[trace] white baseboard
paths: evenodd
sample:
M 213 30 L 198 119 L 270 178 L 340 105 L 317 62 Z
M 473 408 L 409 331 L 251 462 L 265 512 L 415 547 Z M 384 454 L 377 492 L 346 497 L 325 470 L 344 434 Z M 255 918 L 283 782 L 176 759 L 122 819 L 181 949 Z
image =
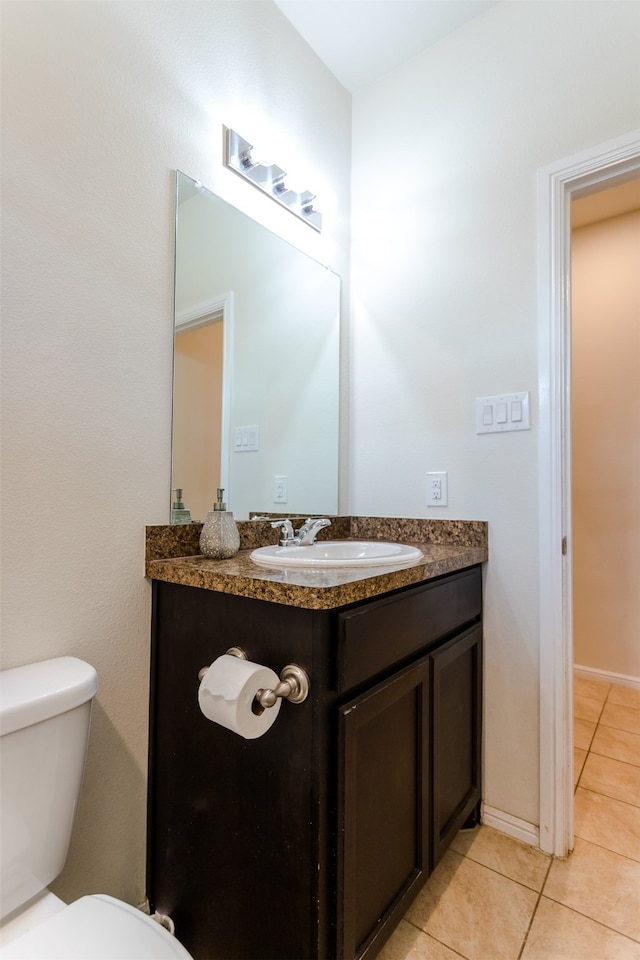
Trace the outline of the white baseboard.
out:
M 498 830 L 513 838 L 535 847 L 539 847 L 539 826 L 520 819 L 487 804 L 483 803 L 481 807 L 481 822 Z
M 640 689 L 640 678 L 632 676 L 608 671 L 600 670 L 576 664 L 574 666 L 574 675 L 581 678 L 594 680 L 607 683 L 611 683 L 635 689 Z

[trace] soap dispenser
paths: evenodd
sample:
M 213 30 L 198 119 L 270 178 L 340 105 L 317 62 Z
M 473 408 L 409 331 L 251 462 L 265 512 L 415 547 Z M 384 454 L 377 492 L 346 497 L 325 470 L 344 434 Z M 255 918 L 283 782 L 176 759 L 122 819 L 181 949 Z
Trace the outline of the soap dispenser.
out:
M 208 513 L 202 529 L 199 542 L 201 552 L 206 558 L 223 559 L 231 557 L 239 550 L 240 544 L 239 532 L 232 512 L 227 511 L 223 498 L 224 490 L 217 488 L 217 500 L 212 511 Z
M 185 506 L 182 496 L 183 492 L 182 488 L 175 488 L 176 500 L 174 501 L 171 513 L 171 524 L 189 524 L 192 522 L 190 512 Z

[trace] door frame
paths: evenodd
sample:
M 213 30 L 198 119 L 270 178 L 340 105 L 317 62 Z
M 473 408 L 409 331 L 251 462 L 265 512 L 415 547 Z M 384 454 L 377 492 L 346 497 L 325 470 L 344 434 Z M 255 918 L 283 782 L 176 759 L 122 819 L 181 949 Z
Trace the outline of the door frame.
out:
M 640 170 L 640 129 L 544 167 L 538 170 L 537 230 L 538 242 L 538 301 L 539 485 L 539 578 L 540 848 L 545 852 L 564 858 L 573 847 L 573 665 L 571 504 L 571 201 L 637 177 Z

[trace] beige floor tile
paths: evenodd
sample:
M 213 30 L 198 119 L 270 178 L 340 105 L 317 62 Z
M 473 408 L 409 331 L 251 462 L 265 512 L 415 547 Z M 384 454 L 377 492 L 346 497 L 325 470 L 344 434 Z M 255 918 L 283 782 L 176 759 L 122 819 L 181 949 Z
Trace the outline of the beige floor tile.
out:
M 539 892 L 542 888 L 550 863 L 550 858 L 538 849 L 514 839 L 490 827 L 483 825 L 472 831 L 460 831 L 451 844 L 451 849 L 505 876 Z
M 617 685 L 612 685 L 608 697 L 608 702 L 622 705 L 639 710 L 640 710 L 640 689 L 636 689 Z
M 523 942 L 538 896 L 535 892 L 449 849 L 408 912 L 407 918 L 426 932 L 469 960 L 515 960 Z
M 630 938 L 640 941 L 640 863 L 577 837 L 574 852 L 565 860 L 554 860 L 544 887 L 544 896 L 562 904 Z
M 561 905 L 542 897 L 532 924 L 522 956 L 522 960 L 640 960 L 640 944 L 633 941 Z
M 640 766 L 640 734 L 631 733 L 624 730 L 620 730 L 600 724 L 597 728 L 590 748 L 593 753 Z
M 585 762 L 581 776 L 580 785 L 585 788 L 640 807 L 640 767 L 613 759 L 589 753 Z
M 575 835 L 640 862 L 640 817 L 636 806 L 578 787 L 575 794 L 574 807 Z
M 402 920 L 379 954 L 376 960 L 459 960 L 459 956 L 444 945 L 406 921 Z
M 574 747 L 574 760 L 573 781 L 575 787 L 579 780 L 587 754 L 586 750 Z
M 587 697 L 599 701 L 601 705 L 605 702 L 611 686 L 609 683 L 580 677 L 574 677 L 574 694 L 583 697 Z
M 582 720 L 592 721 L 597 723 L 603 708 L 603 703 L 587 697 L 579 696 L 574 694 L 574 718 Z
M 584 720 L 574 719 L 574 745 L 581 749 L 588 750 L 596 728 L 596 723 Z
M 634 733 L 640 733 L 640 709 L 635 709 L 631 707 L 608 701 L 605 705 L 599 721 L 607 726 L 628 731 Z

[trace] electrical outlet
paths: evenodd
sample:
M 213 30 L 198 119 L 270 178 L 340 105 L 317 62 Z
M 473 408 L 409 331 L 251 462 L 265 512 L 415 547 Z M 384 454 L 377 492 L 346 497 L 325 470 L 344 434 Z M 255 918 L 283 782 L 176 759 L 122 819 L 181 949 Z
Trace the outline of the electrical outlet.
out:
M 287 475 L 274 475 L 273 500 L 274 503 L 287 503 Z
M 447 472 L 429 472 L 426 474 L 427 482 L 426 488 L 427 502 L 427 506 L 447 506 L 448 502 L 448 479 Z

